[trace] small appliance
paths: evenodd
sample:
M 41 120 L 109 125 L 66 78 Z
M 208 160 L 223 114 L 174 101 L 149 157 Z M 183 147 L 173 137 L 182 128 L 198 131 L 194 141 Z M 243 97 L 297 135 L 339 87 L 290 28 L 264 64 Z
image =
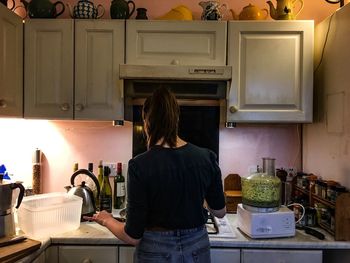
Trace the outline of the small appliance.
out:
M 237 225 L 240 230 L 252 238 L 263 238 L 286 237 L 290 237 L 295 235 L 295 223 L 294 212 L 284 206 L 281 206 L 278 211 L 266 213 L 257 212 L 253 212 L 248 210 L 244 208 L 242 204 L 238 204 L 237 209 Z
M 15 208 L 19 207 L 22 201 L 24 194 L 24 188 L 22 184 L 18 183 L 1 182 L 0 185 L 0 237 L 11 236 L 15 235 L 15 225 L 13 211 L 13 203 L 14 205 L 13 198 L 13 190 L 19 187 L 20 191 Z

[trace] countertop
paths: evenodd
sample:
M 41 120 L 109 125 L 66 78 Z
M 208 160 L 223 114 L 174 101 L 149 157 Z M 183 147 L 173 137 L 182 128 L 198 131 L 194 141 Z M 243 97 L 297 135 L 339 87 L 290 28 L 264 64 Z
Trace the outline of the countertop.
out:
M 236 236 L 235 238 L 229 238 L 225 237 L 221 238 L 214 235 L 209 235 L 210 239 L 210 243 L 212 247 L 221 248 L 257 248 L 302 249 L 319 249 L 323 250 L 328 249 L 350 249 L 350 242 L 340 241 L 335 241 L 333 237 L 321 229 L 317 229 L 325 235 L 325 239 L 321 240 L 305 233 L 301 230 L 297 230 L 295 237 L 262 239 L 252 239 L 239 230 L 236 225 L 236 214 L 227 214 L 226 216 Z M 37 251 L 19 261 L 19 262 L 24 263 L 30 262 L 35 258 L 50 245 L 125 245 L 125 243 L 118 239 L 106 228 L 94 222 L 83 222 L 77 230 L 54 235 L 39 239 L 42 243 L 41 248 Z

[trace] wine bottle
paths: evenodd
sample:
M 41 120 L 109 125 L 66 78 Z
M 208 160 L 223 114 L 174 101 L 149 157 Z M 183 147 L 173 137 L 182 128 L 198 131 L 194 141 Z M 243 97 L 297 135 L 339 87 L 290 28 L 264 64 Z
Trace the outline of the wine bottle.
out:
M 117 174 L 114 180 L 114 208 L 117 209 L 121 209 L 124 207 L 125 197 L 125 179 L 123 175 L 122 174 L 122 163 L 117 163 Z
M 79 167 L 78 163 L 74 163 L 73 170 L 73 172 L 76 172 L 79 168 Z
M 109 180 L 109 176 L 111 172 L 110 168 L 106 166 L 104 168 L 104 174 L 101 188 L 100 195 L 100 203 L 99 201 L 100 207 L 100 211 L 105 210 L 110 213 L 112 212 L 112 189 Z
M 104 168 L 103 170 L 102 160 L 100 160 L 98 168 L 98 180 L 100 187 L 102 187 L 102 183 L 103 179 L 104 175 L 103 177 Z

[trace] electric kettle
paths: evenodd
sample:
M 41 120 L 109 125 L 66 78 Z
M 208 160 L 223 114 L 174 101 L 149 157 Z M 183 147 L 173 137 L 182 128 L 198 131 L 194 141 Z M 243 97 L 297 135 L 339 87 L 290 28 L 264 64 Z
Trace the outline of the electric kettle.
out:
M 93 191 L 87 186 L 85 181 L 82 181 L 81 185 L 74 186 L 74 182 L 75 178 L 79 175 L 86 175 L 92 179 L 96 186 L 97 192 L 97 199 L 99 198 L 100 190 L 100 186 L 98 181 L 95 175 L 88 170 L 84 169 L 80 169 L 78 170 L 72 174 L 70 181 L 71 181 L 71 186 L 66 186 L 65 189 L 67 190 L 68 194 L 75 195 L 81 197 L 83 200 L 82 207 L 81 218 L 83 218 L 83 216 L 92 216 L 96 211 L 96 204 L 94 196 Z

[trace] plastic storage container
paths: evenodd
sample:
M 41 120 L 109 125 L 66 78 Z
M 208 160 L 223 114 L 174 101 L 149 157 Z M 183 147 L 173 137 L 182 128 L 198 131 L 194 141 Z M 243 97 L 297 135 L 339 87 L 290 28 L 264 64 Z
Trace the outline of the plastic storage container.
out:
M 82 198 L 74 195 L 69 195 L 66 193 L 50 193 L 46 194 L 42 194 L 23 198 L 21 205 L 18 210 L 18 223 L 21 230 L 28 236 L 41 237 L 49 236 L 50 235 L 65 232 L 77 229 L 80 225 L 81 212 L 82 206 Z

